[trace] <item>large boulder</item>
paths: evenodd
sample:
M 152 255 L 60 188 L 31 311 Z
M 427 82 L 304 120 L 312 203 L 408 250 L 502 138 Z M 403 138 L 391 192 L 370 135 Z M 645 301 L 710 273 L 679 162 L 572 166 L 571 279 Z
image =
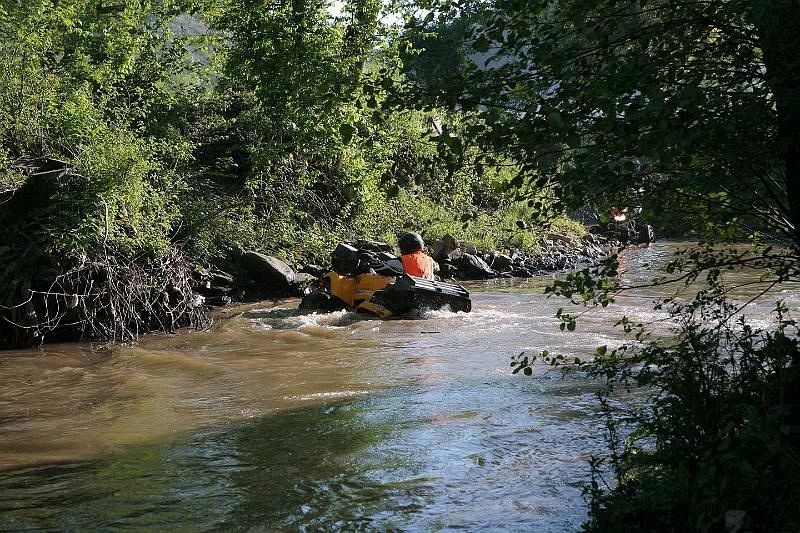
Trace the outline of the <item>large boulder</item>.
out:
M 297 277 L 293 269 L 283 261 L 272 256 L 268 256 L 254 251 L 247 251 L 242 254 L 240 262 L 247 275 L 250 279 L 268 290 L 273 290 L 277 292 L 287 291 L 295 287 L 297 283 Z
M 464 253 L 455 263 L 458 268 L 460 274 L 463 279 L 487 279 L 496 277 L 495 271 L 484 261 L 480 258 L 472 254 Z
M 513 264 L 512 258 L 504 254 L 496 253 L 493 258 L 491 264 L 491 268 L 499 272 L 507 272 L 511 271 Z

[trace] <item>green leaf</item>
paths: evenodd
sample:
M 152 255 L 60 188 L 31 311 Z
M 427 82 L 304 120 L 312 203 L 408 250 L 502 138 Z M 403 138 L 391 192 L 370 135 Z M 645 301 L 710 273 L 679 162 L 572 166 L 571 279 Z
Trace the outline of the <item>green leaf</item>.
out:
M 488 52 L 491 44 L 489 40 L 485 36 L 480 36 L 472 43 L 472 47 L 475 51 L 480 53 L 484 53 Z
M 459 137 L 452 135 L 442 135 L 440 138 L 443 143 L 453 152 L 460 155 L 463 151 L 463 145 L 462 141 Z
M 549 125 L 555 128 L 560 129 L 564 126 L 564 124 L 561 113 L 555 110 L 550 112 L 546 114 L 546 119 Z
M 568 135 L 567 136 L 566 141 L 567 145 L 571 148 L 575 148 L 580 147 L 581 143 L 581 138 L 577 135 L 573 133 L 572 133 Z

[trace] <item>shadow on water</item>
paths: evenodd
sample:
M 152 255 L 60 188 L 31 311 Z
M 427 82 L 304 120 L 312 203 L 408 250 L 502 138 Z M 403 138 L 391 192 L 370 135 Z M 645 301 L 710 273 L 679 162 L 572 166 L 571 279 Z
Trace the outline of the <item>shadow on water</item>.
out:
M 385 437 L 391 430 L 390 424 L 365 423 L 358 406 L 348 402 L 288 411 L 233 426 L 200 432 L 176 447 L 133 447 L 105 460 L 39 467 L 0 473 L 0 530 L 37 529 L 67 529 L 76 530 L 113 528 L 248 529 L 255 526 L 267 529 L 299 527 L 334 529 L 368 524 L 371 516 L 379 515 L 382 502 L 392 501 L 396 514 L 398 497 L 407 491 L 413 501 L 413 489 L 394 484 L 377 484 L 360 475 L 360 469 L 370 469 L 369 463 L 354 469 L 352 458 Z

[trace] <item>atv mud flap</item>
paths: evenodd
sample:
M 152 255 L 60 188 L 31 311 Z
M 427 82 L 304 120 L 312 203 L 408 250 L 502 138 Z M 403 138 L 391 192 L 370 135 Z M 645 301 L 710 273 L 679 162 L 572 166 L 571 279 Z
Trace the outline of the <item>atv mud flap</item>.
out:
M 469 312 L 471 308 L 471 302 L 468 291 L 462 286 L 450 283 L 435 281 L 407 275 L 403 275 L 381 292 L 378 299 L 380 304 L 389 309 L 396 315 L 416 309 L 425 309 L 436 310 L 448 306 L 452 312 Z

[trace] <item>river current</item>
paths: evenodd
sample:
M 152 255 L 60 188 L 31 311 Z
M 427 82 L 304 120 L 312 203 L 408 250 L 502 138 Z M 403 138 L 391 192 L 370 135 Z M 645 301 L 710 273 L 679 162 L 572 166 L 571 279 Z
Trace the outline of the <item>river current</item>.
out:
M 118 346 L 111 350 L 87 344 L 54 345 L 37 350 L 0 353 L 0 530 L 39 529 L 76 530 L 369 530 L 572 531 L 588 518 L 581 490 L 589 478 L 588 458 L 605 452 L 595 384 L 580 374 L 565 375 L 539 367 L 532 377 L 511 374 L 510 356 L 547 350 L 579 357 L 589 357 L 598 345 L 619 345 L 624 339 L 613 323 L 623 315 L 648 322 L 664 317 L 653 309 L 654 289 L 629 293 L 608 309 L 593 311 L 582 317 L 575 332 L 559 332 L 555 311 L 568 303 L 542 294 L 551 277 L 505 280 L 468 284 L 473 300 L 473 313 L 430 312 L 420 319 L 379 321 L 347 313 L 301 314 L 294 299 L 227 309 L 210 331 L 148 336 L 134 346 Z M 663 262 L 676 244 L 660 244 L 626 251 L 623 266 L 630 281 L 649 279 L 648 264 Z M 769 302 L 751 307 L 757 319 L 767 324 Z M 798 292 L 781 294 L 798 309 Z

